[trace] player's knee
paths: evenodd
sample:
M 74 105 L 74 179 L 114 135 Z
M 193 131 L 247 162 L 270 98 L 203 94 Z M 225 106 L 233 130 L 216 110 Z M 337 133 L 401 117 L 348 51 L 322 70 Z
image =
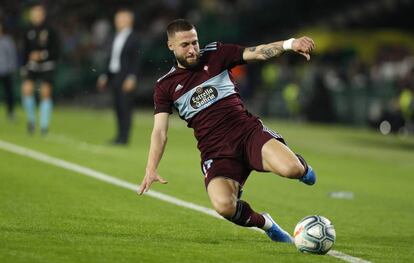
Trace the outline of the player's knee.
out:
M 299 178 L 303 176 L 304 172 L 304 168 L 302 164 L 301 164 L 299 160 L 290 160 L 292 161 L 285 162 L 283 166 L 283 167 L 280 168 L 280 174 L 285 177 L 292 178 Z
M 22 94 L 25 96 L 31 96 L 33 94 L 34 86 L 33 82 L 29 80 L 25 80 L 23 83 L 22 88 Z
M 212 202 L 213 204 L 213 206 L 216 212 L 225 218 L 230 218 L 234 216 L 236 209 L 236 203 L 234 200 L 228 199 L 217 199 Z
M 41 93 L 41 94 L 40 96 L 42 100 L 45 100 L 50 99 L 51 95 L 50 97 L 50 93 Z
M 41 99 L 49 99 L 51 96 L 51 88 L 50 84 L 42 84 L 42 86 L 40 90 L 40 93 Z

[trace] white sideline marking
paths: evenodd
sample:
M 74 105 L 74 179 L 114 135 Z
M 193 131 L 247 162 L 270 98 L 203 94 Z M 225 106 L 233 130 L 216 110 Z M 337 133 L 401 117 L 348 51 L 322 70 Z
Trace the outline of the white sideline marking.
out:
M 60 159 L 47 155 L 43 153 L 20 146 L 0 140 L 0 149 L 37 160 L 42 162 L 68 170 L 109 183 L 110 184 L 134 191 L 137 191 L 139 186 L 103 173 L 94 170 L 83 166 Z M 150 190 L 145 194 L 147 195 L 166 202 L 190 209 L 221 219 L 224 219 L 213 210 L 199 205 L 176 198 L 175 197 L 158 192 Z M 327 255 L 352 263 L 370 263 L 372 262 L 355 257 L 346 254 L 332 249 Z M 255 228 L 249 228 L 255 230 L 262 231 L 262 230 Z
M 327 253 L 327 254 L 331 256 L 348 262 L 355 263 L 371 263 L 371 262 L 360 258 L 354 257 L 336 250 L 332 250 Z

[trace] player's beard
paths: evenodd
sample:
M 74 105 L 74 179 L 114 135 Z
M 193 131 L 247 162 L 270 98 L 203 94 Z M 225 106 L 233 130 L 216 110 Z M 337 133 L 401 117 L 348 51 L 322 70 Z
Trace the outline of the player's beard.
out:
M 192 68 L 196 67 L 199 63 L 200 54 L 197 54 L 196 57 L 196 59 L 191 62 L 188 61 L 188 58 L 187 58 L 183 56 L 176 56 L 176 60 L 180 63 L 179 64 L 186 68 Z

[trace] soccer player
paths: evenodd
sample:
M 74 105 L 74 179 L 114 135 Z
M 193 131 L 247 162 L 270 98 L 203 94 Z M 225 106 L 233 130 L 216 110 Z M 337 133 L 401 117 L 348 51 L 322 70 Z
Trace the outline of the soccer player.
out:
M 251 171 L 271 172 L 287 178 L 296 179 L 308 185 L 315 184 L 316 176 L 312 169 L 301 156 L 294 153 L 287 147 L 284 140 L 280 135 L 263 125 L 259 118 L 249 113 L 245 108 L 241 100 L 231 74 L 231 68 L 237 65 L 258 61 L 265 61 L 281 55 L 287 50 L 293 50 L 310 60 L 310 53 L 315 47 L 314 41 L 307 37 L 276 42 L 245 48 L 237 45 L 214 42 L 207 45 L 200 51 L 197 32 L 194 26 L 186 20 L 179 19 L 171 22 L 167 27 L 168 47 L 174 54 L 177 62 L 167 74 L 158 79 L 154 92 L 155 115 L 146 173 L 139 190 L 139 195 L 148 190 L 153 182 L 168 183 L 156 172 L 167 141 L 168 122 L 169 116 L 172 112 L 172 107 L 176 108 L 181 118 L 185 120 L 194 131 L 201 154 L 201 165 L 207 191 L 213 207 L 221 216 L 238 225 L 246 227 L 257 227 L 263 229 L 273 241 L 292 243 L 292 237 L 285 231 L 266 213 L 261 214 L 254 211 L 246 201 L 240 199 L 241 190 Z
M 24 52 L 23 57 L 24 61 L 22 71 L 24 80 L 22 84 L 22 101 L 27 117 L 27 129 L 30 134 L 34 132 L 36 119 L 36 105 L 34 93 L 36 81 L 40 81 L 40 130 L 44 136 L 48 131 L 52 107 L 52 89 L 53 73 L 56 66 L 56 62 L 58 55 L 58 49 L 59 47 L 57 35 L 53 29 L 45 23 L 46 19 L 46 12 L 45 7 L 39 4 L 34 4 L 30 10 L 30 17 L 31 27 L 25 32 L 24 39 Z

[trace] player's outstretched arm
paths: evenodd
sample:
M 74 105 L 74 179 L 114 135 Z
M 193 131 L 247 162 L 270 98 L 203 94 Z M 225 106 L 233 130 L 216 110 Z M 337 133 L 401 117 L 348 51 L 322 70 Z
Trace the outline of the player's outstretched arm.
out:
M 243 60 L 246 62 L 263 61 L 268 60 L 272 58 L 280 56 L 282 54 L 287 50 L 291 50 L 302 55 L 309 61 L 310 59 L 310 54 L 315 47 L 315 42 L 310 38 L 305 36 L 297 39 L 291 39 L 284 41 L 280 41 L 267 44 L 260 45 L 252 47 L 246 48 L 243 53 Z
M 151 141 L 146 170 L 145 178 L 143 179 L 138 192 L 141 196 L 144 192 L 148 191 L 152 183 L 157 181 L 165 185 L 168 182 L 158 175 L 157 168 L 158 166 L 163 154 L 167 140 L 168 125 L 169 113 L 162 112 L 154 115 L 154 125 L 151 137 Z

